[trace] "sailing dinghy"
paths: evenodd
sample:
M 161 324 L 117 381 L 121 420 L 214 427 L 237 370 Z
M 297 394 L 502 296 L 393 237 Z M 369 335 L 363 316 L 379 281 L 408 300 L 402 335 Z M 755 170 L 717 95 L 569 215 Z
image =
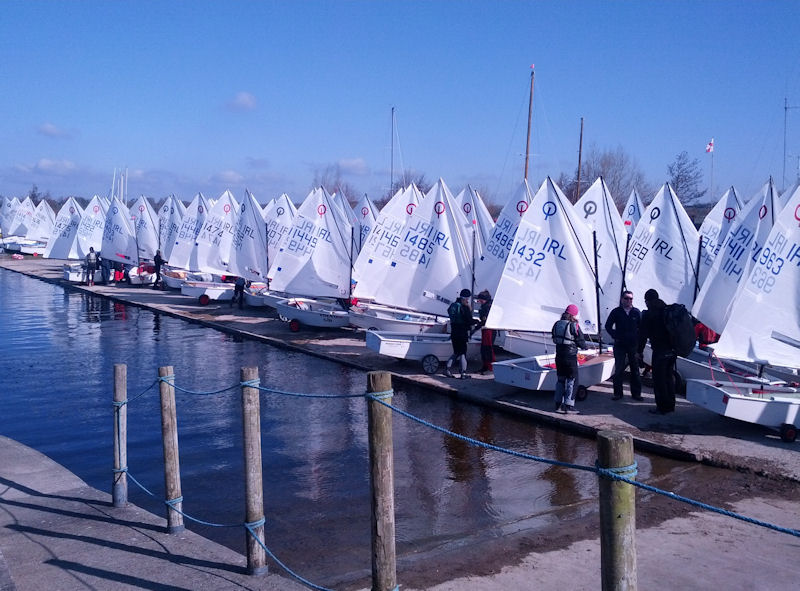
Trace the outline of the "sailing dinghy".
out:
M 717 356 L 763 364 L 773 364 L 796 368 L 800 345 L 800 223 L 800 191 L 796 191 L 776 217 L 770 232 L 762 244 L 753 250 L 750 257 L 752 266 L 731 306 L 725 329 L 714 349 Z M 687 380 L 687 400 L 721 415 L 779 430 L 783 441 L 795 441 L 799 425 L 800 393 L 796 387 L 760 386 L 743 383 L 725 383 L 715 380 L 691 380 Z

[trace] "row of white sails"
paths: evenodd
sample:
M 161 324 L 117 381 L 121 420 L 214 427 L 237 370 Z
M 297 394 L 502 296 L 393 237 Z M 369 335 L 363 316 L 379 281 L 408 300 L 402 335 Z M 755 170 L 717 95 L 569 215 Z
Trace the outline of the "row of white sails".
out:
M 646 208 L 634 190 L 620 213 L 602 177 L 596 180 L 574 205 L 548 177 L 535 193 L 524 180 L 493 221 L 479 193 L 468 186 L 455 197 L 441 179 L 424 195 L 413 185 L 397 192 L 379 212 L 366 196 L 353 208 L 341 195 L 318 188 L 311 191 L 298 209 L 285 194 L 262 207 L 249 191 L 240 203 L 228 190 L 212 202 L 199 193 L 188 206 L 170 196 L 156 211 L 144 196 L 128 206 L 116 197 L 109 200 L 95 196 L 84 209 L 70 197 L 55 215 L 45 201 L 5 199 L 0 214 L 3 236 L 20 235 L 46 243 L 44 257 L 81 260 L 92 246 L 107 259 L 135 265 L 160 251 L 172 266 L 194 272 L 235 275 L 267 284 L 271 290 L 300 296 L 350 298 L 428 314 L 445 315 L 448 303 L 464 286 L 476 292 L 485 288 L 496 295 L 487 325 L 495 328 L 546 332 L 569 303 L 578 304 L 586 333 L 598 333 L 624 286 L 639 296 L 654 287 L 665 301 L 685 303 L 695 317 L 716 331 L 725 334 L 734 309 L 753 273 L 762 273 L 764 285 L 783 285 L 759 261 L 778 257 L 774 244 L 773 227 L 787 228 L 788 204 L 799 199 L 796 187 L 779 196 L 771 180 L 745 204 L 732 187 L 726 191 L 697 230 L 670 185 L 665 184 Z M 790 274 L 786 263 L 781 278 Z M 786 309 L 778 299 L 777 310 Z

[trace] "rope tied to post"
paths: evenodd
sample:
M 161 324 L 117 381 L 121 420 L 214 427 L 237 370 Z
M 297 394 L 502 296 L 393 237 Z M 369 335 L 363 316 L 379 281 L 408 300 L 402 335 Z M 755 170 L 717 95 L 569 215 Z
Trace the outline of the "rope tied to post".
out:
M 595 467 L 599 476 L 603 476 L 614 480 L 623 481 L 635 478 L 638 473 L 638 463 L 635 461 L 631 464 L 627 466 L 615 467 L 604 467 L 600 466 L 599 461 L 595 461 Z
M 370 398 L 378 401 L 387 399 L 392 398 L 394 394 L 393 389 L 383 391 L 375 392 L 367 392 L 366 395 L 367 398 Z
M 251 387 L 258 388 L 260 384 L 260 379 L 256 379 L 248 380 L 240 382 L 240 386 L 243 387 Z
M 177 511 L 176 507 L 174 506 L 176 505 L 183 502 L 183 496 L 180 496 L 175 498 L 166 500 L 164 501 L 166 505 L 173 509 Z

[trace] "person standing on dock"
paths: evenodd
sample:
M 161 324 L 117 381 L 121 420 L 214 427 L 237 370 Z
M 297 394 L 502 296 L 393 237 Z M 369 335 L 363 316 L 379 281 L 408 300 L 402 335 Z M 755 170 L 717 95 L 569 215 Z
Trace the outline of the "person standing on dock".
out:
M 635 400 L 642 400 L 641 379 L 637 351 L 641 318 L 641 313 L 639 309 L 633 306 L 633 293 L 627 290 L 622 292 L 620 305 L 611 311 L 605 324 L 605 329 L 613 339 L 613 350 L 615 362 L 615 372 L 613 378 L 613 400 L 620 400 L 623 396 L 623 380 L 626 366 L 630 367 L 630 387 L 631 397 Z
M 244 295 L 244 291 L 246 284 L 246 280 L 242 277 L 237 277 L 234 284 L 234 293 L 233 298 L 231 301 L 231 307 L 233 307 L 234 303 L 238 301 L 239 309 L 243 309 Z
M 641 360 L 646 343 L 649 339 L 652 351 L 652 374 L 656 408 L 648 410 L 652 414 L 664 415 L 675 411 L 675 381 L 674 377 L 677 354 L 673 348 L 665 320 L 665 302 L 659 298 L 658 292 L 654 289 L 648 289 L 645 293 L 645 303 L 648 309 L 643 312 L 638 344 L 638 355 Z
M 86 256 L 86 264 L 87 280 L 86 284 L 89 286 L 94 286 L 94 276 L 97 269 L 98 257 L 95 252 L 93 247 L 90 247 L 89 251 Z
M 160 250 L 157 250 L 155 254 L 154 260 L 155 276 L 155 281 L 153 285 L 153 289 L 163 288 L 163 284 L 161 276 L 161 267 L 168 262 L 163 259 Z
M 453 353 L 447 361 L 444 375 L 451 378 L 455 377 L 451 370 L 452 365 L 456 360 L 460 360 L 461 374 L 461 379 L 466 379 L 470 377 L 467 373 L 467 346 L 470 334 L 470 328 L 475 322 L 470 304 L 471 291 L 467 289 L 462 289 L 458 298 L 448 308 L 448 313 L 450 320 L 450 337 L 453 349 Z
M 575 382 L 578 375 L 578 350 L 586 347 L 585 338 L 579 327 L 577 320 L 579 313 L 578 307 L 574 304 L 569 304 L 560 318 L 553 326 L 551 330 L 552 338 L 556 346 L 555 362 L 556 366 L 557 381 L 554 398 L 555 402 L 555 410 L 564 414 L 580 414 L 575 407 Z
M 495 360 L 494 341 L 495 343 L 496 333 L 493 329 L 487 328 L 485 326 L 493 300 L 488 290 L 483 290 L 476 296 L 476 300 L 480 305 L 478 313 L 481 330 L 481 356 L 482 366 L 479 373 L 482 375 L 493 370 L 492 364 Z

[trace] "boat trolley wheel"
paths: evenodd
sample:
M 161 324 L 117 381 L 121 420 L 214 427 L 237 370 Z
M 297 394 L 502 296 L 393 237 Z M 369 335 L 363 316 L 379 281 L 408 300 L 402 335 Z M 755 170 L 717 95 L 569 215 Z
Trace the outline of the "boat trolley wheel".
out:
M 300 322 L 296 319 L 293 319 L 289 321 L 289 327 L 292 332 L 297 332 L 300 330 L 301 326 Z
M 432 354 L 424 356 L 421 361 L 423 369 L 425 373 L 430 375 L 436 373 L 438 369 L 440 363 L 438 357 Z
M 199 299 L 199 304 L 204 306 L 208 305 L 210 301 L 210 297 L 206 294 L 202 294 L 204 295 L 199 296 L 198 301 Z
M 589 392 L 587 387 L 583 385 L 579 385 L 577 389 L 576 394 L 576 400 L 581 401 L 585 400 L 588 396 Z
M 785 423 L 780 426 L 780 434 L 782 441 L 791 443 L 795 441 L 797 434 L 797 429 L 794 425 Z

